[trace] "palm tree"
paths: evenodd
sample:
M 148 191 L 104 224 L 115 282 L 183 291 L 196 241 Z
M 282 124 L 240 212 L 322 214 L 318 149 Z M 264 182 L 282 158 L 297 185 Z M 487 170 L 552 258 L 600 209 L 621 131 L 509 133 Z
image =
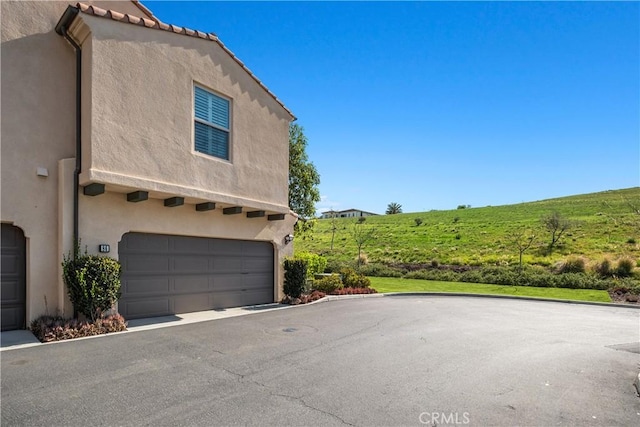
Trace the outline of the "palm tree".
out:
M 388 215 L 393 214 L 397 214 L 402 213 L 402 206 L 398 203 L 393 202 L 387 205 L 386 214 Z

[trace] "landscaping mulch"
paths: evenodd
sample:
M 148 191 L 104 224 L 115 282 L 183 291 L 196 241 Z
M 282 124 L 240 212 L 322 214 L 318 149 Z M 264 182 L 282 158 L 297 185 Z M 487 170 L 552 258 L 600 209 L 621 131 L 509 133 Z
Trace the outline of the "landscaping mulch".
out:
M 640 296 L 623 289 L 614 289 L 609 291 L 609 294 L 611 298 L 612 302 L 617 303 L 635 305 L 640 305 Z
M 127 326 L 125 319 L 119 314 L 114 314 L 97 319 L 93 322 L 87 320 L 69 319 L 58 316 L 43 315 L 32 321 L 30 327 L 35 337 L 43 343 L 105 334 L 109 333 L 125 331 Z

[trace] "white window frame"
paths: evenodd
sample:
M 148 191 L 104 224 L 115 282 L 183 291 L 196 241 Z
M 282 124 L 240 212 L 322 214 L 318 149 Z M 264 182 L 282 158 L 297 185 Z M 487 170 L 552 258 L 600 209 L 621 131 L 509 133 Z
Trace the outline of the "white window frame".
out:
M 225 162 L 232 162 L 232 134 L 231 130 L 232 126 L 232 119 L 233 102 L 232 98 L 223 95 L 215 91 L 208 87 L 194 81 L 192 85 L 192 135 L 192 152 L 200 156 Z M 200 118 L 196 117 L 195 106 L 196 87 L 214 96 L 225 100 L 229 103 L 228 118 L 229 128 L 224 127 Z M 196 148 L 195 133 L 195 124 L 196 122 L 227 133 L 227 150 L 228 158 L 221 157 L 216 155 L 197 150 Z

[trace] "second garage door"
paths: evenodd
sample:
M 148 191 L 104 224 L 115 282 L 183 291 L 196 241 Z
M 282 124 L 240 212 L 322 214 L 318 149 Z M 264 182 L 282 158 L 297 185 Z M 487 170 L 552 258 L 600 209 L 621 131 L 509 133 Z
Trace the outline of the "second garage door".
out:
M 127 319 L 157 316 L 273 302 L 274 294 L 273 246 L 267 242 L 245 241 L 137 233 L 126 233 L 119 244 L 119 257 L 122 267 L 122 295 L 119 301 L 119 312 Z

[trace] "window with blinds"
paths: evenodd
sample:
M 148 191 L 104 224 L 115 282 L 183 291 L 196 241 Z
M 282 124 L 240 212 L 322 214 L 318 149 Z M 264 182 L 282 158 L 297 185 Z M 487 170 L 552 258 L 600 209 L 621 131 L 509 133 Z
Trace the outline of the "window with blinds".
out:
M 210 92 L 198 86 L 194 86 L 194 132 L 195 150 L 202 153 L 224 159 L 229 161 L 230 105 L 229 100 L 225 99 Z

